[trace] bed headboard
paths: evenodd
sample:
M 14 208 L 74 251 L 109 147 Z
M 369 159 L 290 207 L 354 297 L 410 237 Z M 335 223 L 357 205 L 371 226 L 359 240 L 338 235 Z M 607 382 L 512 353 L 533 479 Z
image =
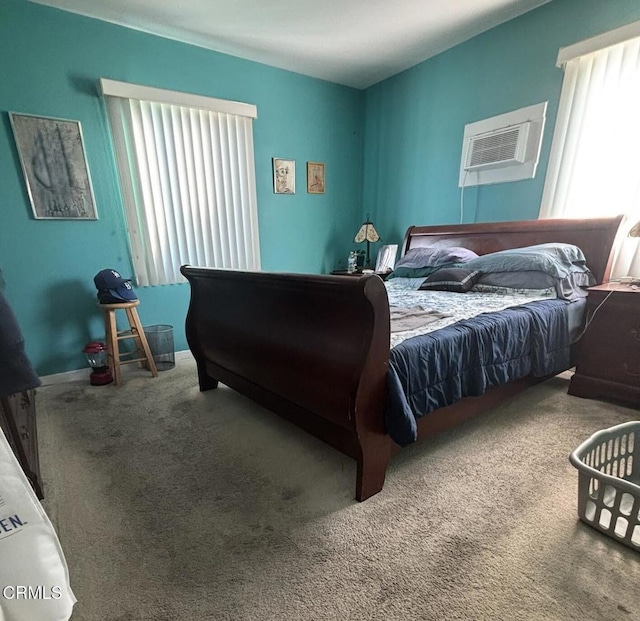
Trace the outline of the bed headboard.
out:
M 431 246 L 444 247 L 461 246 L 482 254 L 543 243 L 558 242 L 574 244 L 583 251 L 589 267 L 599 283 L 608 281 L 612 262 L 612 250 L 623 216 L 607 218 L 575 219 L 554 219 L 432 226 L 412 226 L 408 228 L 401 250 L 401 256 L 410 248 Z

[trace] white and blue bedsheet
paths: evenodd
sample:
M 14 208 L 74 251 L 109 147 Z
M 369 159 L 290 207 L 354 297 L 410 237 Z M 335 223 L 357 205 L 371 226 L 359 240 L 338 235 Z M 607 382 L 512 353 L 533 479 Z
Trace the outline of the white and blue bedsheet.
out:
M 559 372 L 569 367 L 571 335 L 569 328 L 569 307 L 584 306 L 584 301 L 572 302 L 551 298 L 539 291 L 534 294 L 536 301 L 529 301 L 530 295 L 514 294 L 515 299 L 493 294 L 413 292 L 400 293 L 400 287 L 387 287 L 391 304 L 418 305 L 452 315 L 429 325 L 427 334 L 409 336 L 405 333 L 392 334 L 397 342 L 392 345 L 388 375 L 389 395 L 386 417 L 387 430 L 394 441 L 403 447 L 417 439 L 417 419 L 438 408 L 454 404 L 465 396 L 481 396 L 486 390 L 530 375 L 543 376 Z M 422 293 L 434 296 L 430 303 L 423 297 Z M 451 300 L 458 310 L 452 313 Z
M 390 307 L 405 308 L 420 306 L 428 312 L 441 314 L 446 316 L 430 323 L 425 327 L 403 332 L 392 332 L 390 345 L 392 348 L 409 338 L 443 328 L 456 322 L 470 318 L 482 313 L 494 312 L 533 301 L 556 298 L 556 292 L 552 288 L 536 290 L 528 289 L 485 288 L 479 292 L 472 291 L 465 293 L 460 293 L 444 291 L 422 290 L 417 289 L 425 278 L 398 278 L 385 282 L 387 290 Z

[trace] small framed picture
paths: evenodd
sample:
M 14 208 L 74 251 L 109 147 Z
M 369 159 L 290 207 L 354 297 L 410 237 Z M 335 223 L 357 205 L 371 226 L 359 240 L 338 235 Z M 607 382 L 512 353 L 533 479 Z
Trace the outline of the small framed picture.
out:
M 321 194 L 325 192 L 325 164 L 316 162 L 307 162 L 307 189 L 308 193 L 312 193 Z
M 9 117 L 14 135 L 34 218 L 39 219 L 73 219 L 96 220 L 97 214 L 91 181 L 85 153 L 80 122 L 78 121 L 9 112 Z
M 274 157 L 272 160 L 273 166 L 274 193 L 279 194 L 295 194 L 295 160 Z
M 379 250 L 376 263 L 375 272 L 380 273 L 386 273 L 394 270 L 398 247 L 398 244 L 393 244 L 391 245 L 383 245 Z

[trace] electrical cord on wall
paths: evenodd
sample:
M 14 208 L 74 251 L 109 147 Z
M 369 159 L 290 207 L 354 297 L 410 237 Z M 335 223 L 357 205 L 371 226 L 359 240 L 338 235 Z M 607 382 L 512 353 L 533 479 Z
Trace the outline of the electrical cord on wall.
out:
M 466 183 L 467 176 L 468 174 L 468 170 L 465 170 L 465 173 L 463 178 L 463 182 L 461 187 L 460 206 L 460 224 L 464 223 L 463 222 L 464 212 L 464 191 Z

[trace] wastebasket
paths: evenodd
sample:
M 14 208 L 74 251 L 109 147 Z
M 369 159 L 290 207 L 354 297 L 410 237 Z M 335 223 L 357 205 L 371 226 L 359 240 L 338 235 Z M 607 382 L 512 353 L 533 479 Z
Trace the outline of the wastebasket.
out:
M 168 370 L 175 367 L 175 358 L 174 345 L 173 326 L 169 325 L 152 325 L 143 328 L 147 339 L 150 350 L 155 362 L 158 371 Z

